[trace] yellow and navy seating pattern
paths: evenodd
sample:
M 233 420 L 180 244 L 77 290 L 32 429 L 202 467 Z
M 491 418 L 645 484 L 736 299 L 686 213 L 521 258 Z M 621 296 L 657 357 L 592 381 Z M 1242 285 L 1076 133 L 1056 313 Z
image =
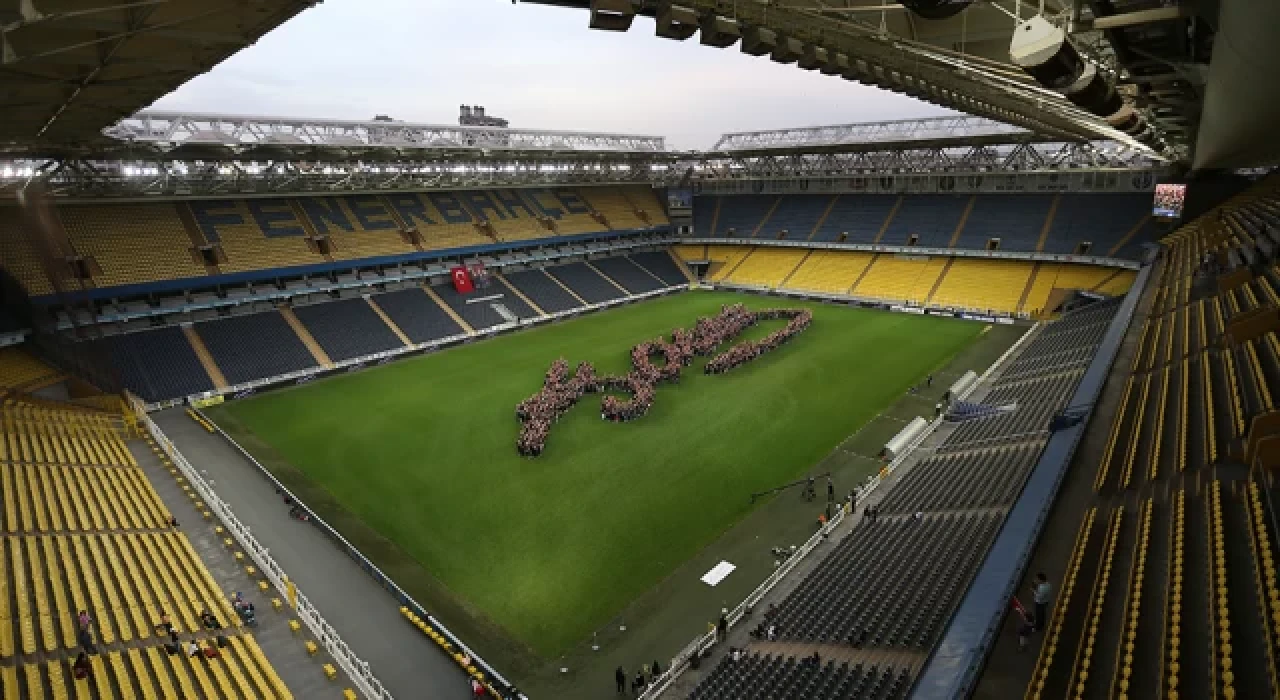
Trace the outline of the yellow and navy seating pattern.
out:
M 38 234 L 55 237 L 60 254 L 44 257 L 77 256 L 94 263 L 84 285 L 102 288 L 200 278 L 205 276 L 287 268 L 568 235 L 644 228 L 669 224 L 665 210 L 653 189 L 640 185 L 599 189 L 570 187 L 361 194 L 315 197 L 198 200 L 137 203 L 64 204 L 56 208 L 57 231 Z M 19 207 L 0 207 L 0 262 L 34 297 L 53 293 L 49 275 L 66 275 L 46 268 L 67 263 L 51 259 L 44 263 Z M 212 247 L 218 253 L 207 259 L 199 251 Z M 416 229 L 419 241 L 407 233 Z
M 123 414 L 11 394 L 0 408 L 0 575 L 0 683 L 4 700 L 23 698 L 129 698 L 288 699 L 292 696 L 184 534 L 170 525 L 170 513 L 136 462 L 123 438 Z M 166 614 L 181 637 L 209 647 L 216 633 L 203 628 L 198 616 L 207 609 L 228 627 L 218 631 L 230 639 L 218 658 L 205 661 L 166 653 L 162 646 L 168 635 L 156 625 Z M 89 679 L 76 680 L 70 664 L 80 649 L 78 611 L 90 614 L 92 637 L 99 653 L 91 656 L 93 671 Z
M 1276 572 L 1277 533 L 1270 511 L 1280 494 L 1268 469 L 1247 464 L 1249 446 L 1271 433 L 1261 416 L 1274 416 L 1280 383 L 1280 338 L 1275 327 L 1277 271 L 1259 240 L 1280 218 L 1280 181 L 1266 180 L 1170 234 L 1145 295 L 1151 312 L 1131 330 L 1136 341 L 1132 360 L 1117 366 L 1123 386 L 1106 430 L 1102 457 L 1087 476 L 1097 496 L 1082 508 L 1079 533 L 1025 697 L 1243 698 L 1280 696 L 1276 659 L 1280 649 L 1280 588 Z M 1105 515 L 1109 523 L 1105 535 L 1091 534 Z M 1090 484 L 1068 481 L 1062 489 Z
M 1094 291 L 1114 296 L 1125 293 L 1137 275 L 1133 270 L 1069 263 L 1050 263 L 986 258 L 914 255 L 790 247 L 682 244 L 674 248 L 684 260 L 708 259 L 712 262 L 707 277 L 712 282 L 847 295 L 885 301 L 1009 313 L 1034 313 L 1045 308 L 1054 289 Z

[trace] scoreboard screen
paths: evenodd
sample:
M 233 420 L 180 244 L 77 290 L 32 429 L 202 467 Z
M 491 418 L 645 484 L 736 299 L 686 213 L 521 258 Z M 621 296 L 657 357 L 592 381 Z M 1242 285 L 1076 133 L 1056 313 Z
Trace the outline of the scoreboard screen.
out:
M 1182 215 L 1185 199 L 1187 186 L 1183 184 L 1158 184 L 1155 189 L 1153 209 L 1153 215 L 1157 217 L 1172 218 L 1178 218 Z

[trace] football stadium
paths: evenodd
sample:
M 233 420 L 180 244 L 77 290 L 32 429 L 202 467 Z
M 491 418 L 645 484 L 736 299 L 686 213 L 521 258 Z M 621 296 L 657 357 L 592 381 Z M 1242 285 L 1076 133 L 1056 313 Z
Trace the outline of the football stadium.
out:
M 1268 72 L 1280 57 L 1280 3 L 1176 0 L 754 0 L 513 0 L 501 13 L 573 20 L 575 36 L 618 42 L 649 30 L 698 54 L 744 53 L 746 76 L 773 62 L 839 90 L 897 93 L 944 111 L 931 116 L 810 126 L 724 133 L 706 150 L 677 149 L 665 136 L 529 127 L 466 104 L 455 123 L 161 109 L 154 104 L 201 74 L 229 73 L 252 46 L 348 1 L 26 0 L 0 12 L 0 693 L 2 700 L 420 698 L 518 700 L 905 700 L 1279 697 L 1280 415 L 1280 91 Z M 534 61 L 525 77 L 533 87 L 552 72 Z M 429 12 L 482 15 L 469 2 Z M 653 41 L 638 50 L 657 57 L 676 45 Z M 346 41 L 379 47 L 353 25 Z

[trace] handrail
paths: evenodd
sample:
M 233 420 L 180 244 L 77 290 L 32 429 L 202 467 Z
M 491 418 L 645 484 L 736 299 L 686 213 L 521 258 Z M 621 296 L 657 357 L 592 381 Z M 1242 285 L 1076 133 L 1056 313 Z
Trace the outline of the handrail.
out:
M 280 481 L 248 451 L 222 429 L 217 422 L 209 420 L 199 408 L 194 408 L 195 413 L 213 425 L 218 434 L 229 443 L 284 495 L 305 512 L 311 522 L 320 527 L 323 532 L 343 547 L 350 556 L 402 605 L 408 608 L 418 617 L 425 620 L 454 646 L 470 657 L 473 665 L 483 671 L 488 679 L 495 681 L 507 691 L 512 687 L 511 683 L 472 650 L 437 619 L 432 615 L 336 530 L 312 510 Z
M 142 405 L 135 397 L 131 397 L 139 419 L 211 511 L 217 516 L 243 549 L 280 594 L 288 597 L 288 575 L 270 556 L 268 550 L 253 537 L 248 528 L 235 517 L 230 508 L 177 449 L 173 443 L 142 409 Z M 365 697 L 374 700 L 392 700 L 392 696 L 370 670 L 369 665 L 355 654 L 296 585 L 293 589 L 296 613 L 318 641 Z

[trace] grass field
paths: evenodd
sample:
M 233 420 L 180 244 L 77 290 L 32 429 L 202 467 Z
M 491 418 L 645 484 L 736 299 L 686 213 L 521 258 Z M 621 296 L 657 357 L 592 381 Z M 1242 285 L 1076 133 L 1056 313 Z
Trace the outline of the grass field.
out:
M 472 619 L 459 633 L 494 640 L 498 630 L 541 659 L 553 658 L 584 638 L 751 511 L 748 495 L 798 477 L 830 452 L 833 447 L 980 335 L 981 324 L 814 304 L 814 325 L 787 346 L 724 376 L 703 376 L 699 359 L 677 386 L 661 386 L 649 416 L 621 426 L 600 421 L 597 398 L 589 397 L 554 428 L 542 458 L 522 459 L 514 451 L 514 404 L 538 389 L 549 362 L 562 355 L 572 363 L 589 359 L 603 372 L 625 372 L 631 345 L 716 312 L 721 304 L 740 300 L 753 307 L 805 305 L 800 302 L 723 293 L 685 293 L 224 405 L 211 413 L 322 514 L 383 567 L 426 605 L 449 610 L 444 619 L 454 627 L 459 613 Z M 751 330 L 758 337 L 782 325 L 778 321 Z

